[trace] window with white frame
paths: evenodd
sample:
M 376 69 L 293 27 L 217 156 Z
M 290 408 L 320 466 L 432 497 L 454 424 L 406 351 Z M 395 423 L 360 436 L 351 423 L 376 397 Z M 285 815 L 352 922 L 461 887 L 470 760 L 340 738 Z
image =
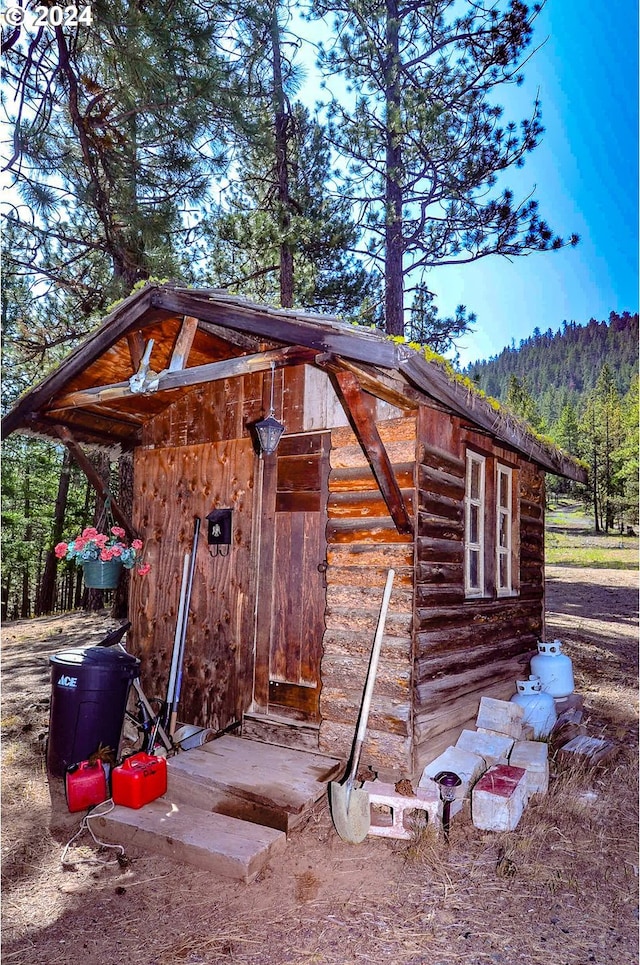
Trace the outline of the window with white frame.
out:
M 497 465 L 496 494 L 496 587 L 498 595 L 504 595 L 511 594 L 513 586 L 512 581 L 512 469 L 502 465 Z
M 465 540 L 464 544 L 465 560 L 465 595 L 469 597 L 482 596 L 485 590 L 484 557 L 485 536 L 484 531 L 485 509 L 485 457 L 467 450 L 465 497 Z

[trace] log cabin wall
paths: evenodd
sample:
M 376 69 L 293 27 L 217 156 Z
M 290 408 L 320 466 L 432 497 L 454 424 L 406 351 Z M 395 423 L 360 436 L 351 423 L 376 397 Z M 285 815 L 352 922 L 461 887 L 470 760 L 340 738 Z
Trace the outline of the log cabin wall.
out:
M 353 741 L 388 567 L 394 567 L 396 574 L 384 634 L 362 762 L 370 765 L 382 776 L 410 775 L 412 746 L 412 643 L 414 544 L 411 537 L 398 534 L 365 456 L 351 428 L 333 428 L 331 438 L 327 540 L 327 602 L 322 664 L 321 719 L 319 739 L 319 751 L 336 757 L 348 758 Z M 416 415 L 381 422 L 377 425 L 410 515 L 415 515 Z
M 456 739 L 463 728 L 473 726 L 482 694 L 507 699 L 515 692 L 515 680 L 528 672 L 527 663 L 543 628 L 543 531 L 544 473 L 513 452 L 493 445 L 488 436 L 464 427 L 459 419 L 435 408 L 422 407 L 419 420 L 418 519 L 416 582 L 414 753 L 416 774 Z M 486 457 L 486 498 L 485 597 L 465 599 L 464 562 L 464 509 L 466 452 L 468 448 Z M 498 598 L 495 591 L 495 480 L 496 462 L 512 468 L 513 499 L 512 546 L 514 595 Z
M 259 462 L 248 426 L 267 413 L 271 374 L 260 374 L 203 385 L 181 396 L 145 426 L 143 440 L 134 455 L 134 524 L 145 540 L 145 558 L 153 567 L 145 578 L 133 578 L 130 602 L 132 648 L 142 659 L 142 681 L 147 695 L 165 696 L 176 627 L 184 556 L 192 547 L 194 516 L 202 518 L 187 633 L 179 720 L 220 730 L 234 723 L 251 704 L 253 688 L 253 656 L 256 583 L 256 552 L 255 501 Z M 301 428 L 303 387 L 300 367 L 275 373 L 277 412 L 286 412 L 287 430 Z M 206 515 L 214 507 L 233 508 L 233 543 L 228 556 L 211 556 L 206 539 Z

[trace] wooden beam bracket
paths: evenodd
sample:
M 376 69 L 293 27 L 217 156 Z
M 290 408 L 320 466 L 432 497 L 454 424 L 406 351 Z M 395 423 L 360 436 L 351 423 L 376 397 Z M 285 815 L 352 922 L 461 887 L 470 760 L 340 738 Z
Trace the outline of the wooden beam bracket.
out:
M 414 527 L 396 479 L 390 459 L 378 430 L 375 417 L 375 403 L 373 397 L 364 392 L 357 378 L 353 372 L 337 367 L 331 373 L 337 393 L 348 419 L 369 462 L 381 492 L 397 530 L 403 535 L 413 535 Z
M 138 535 L 132 524 L 110 492 L 108 486 L 99 475 L 90 461 L 69 430 L 63 426 L 57 426 L 56 431 L 59 437 L 70 452 L 74 459 L 102 500 L 110 499 L 110 506 L 114 517 L 125 530 L 129 539 L 134 539 Z

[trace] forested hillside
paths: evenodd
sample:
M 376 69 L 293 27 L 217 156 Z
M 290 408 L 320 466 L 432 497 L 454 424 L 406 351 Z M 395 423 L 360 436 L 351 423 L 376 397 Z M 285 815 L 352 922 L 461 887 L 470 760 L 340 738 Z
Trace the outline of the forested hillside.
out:
M 497 357 L 469 365 L 465 372 L 486 394 L 504 402 L 508 396 L 511 380 L 514 375 L 535 401 L 540 418 L 548 429 L 559 419 L 564 406 L 569 403 L 577 407 L 595 387 L 603 365 L 609 366 L 618 394 L 626 395 L 638 370 L 638 314 L 610 312 L 608 321 L 591 320 L 585 325 L 565 321 L 555 333 L 550 328 L 543 334 L 537 327 L 531 337 L 505 348 Z
M 470 365 L 465 373 L 482 391 L 507 405 L 514 413 L 528 421 L 535 430 L 549 437 L 564 449 L 585 462 L 589 469 L 588 487 L 576 487 L 560 479 L 549 479 L 550 495 L 572 490 L 592 512 L 596 530 L 624 532 L 638 521 L 638 314 L 611 312 L 608 321 L 591 320 L 584 326 L 565 322 L 555 334 L 550 329 L 543 334 L 537 328 L 531 337 L 507 348 L 495 358 Z

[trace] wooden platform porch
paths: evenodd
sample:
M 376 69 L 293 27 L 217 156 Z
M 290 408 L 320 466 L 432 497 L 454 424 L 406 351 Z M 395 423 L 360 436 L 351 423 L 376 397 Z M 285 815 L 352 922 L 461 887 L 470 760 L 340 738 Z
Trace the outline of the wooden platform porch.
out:
M 92 818 L 92 825 L 100 837 L 126 847 L 131 844 L 216 873 L 246 881 L 253 880 L 273 855 L 284 850 L 290 831 L 301 823 L 315 803 L 327 795 L 327 783 L 341 775 L 343 762 L 311 752 L 273 745 L 237 736 L 226 735 L 200 747 L 178 753 L 167 761 L 168 786 L 166 795 L 137 810 L 117 805 L 107 816 Z

